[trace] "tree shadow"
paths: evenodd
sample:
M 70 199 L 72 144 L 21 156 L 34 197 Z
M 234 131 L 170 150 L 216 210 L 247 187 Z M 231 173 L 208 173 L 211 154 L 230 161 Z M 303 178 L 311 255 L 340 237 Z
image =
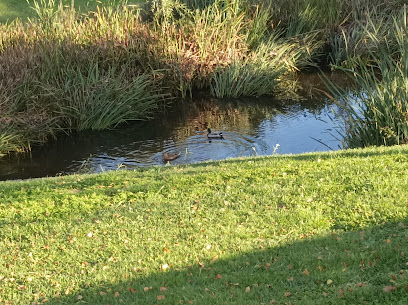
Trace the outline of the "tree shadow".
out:
M 320 237 L 312 237 L 273 247 L 265 247 L 261 245 L 259 250 L 232 256 L 225 253 L 224 258 L 210 257 L 191 266 L 172 266 L 171 262 L 153 274 L 145 274 L 144 270 L 129 266 L 130 276 L 120 282 L 101 281 L 97 287 L 93 286 L 86 287 L 75 293 L 49 299 L 47 304 L 268 304 L 408 304 L 408 270 L 406 253 L 408 253 L 408 230 L 407 219 L 404 219 L 405 224 L 401 222 L 386 223 L 356 231 L 330 234 Z

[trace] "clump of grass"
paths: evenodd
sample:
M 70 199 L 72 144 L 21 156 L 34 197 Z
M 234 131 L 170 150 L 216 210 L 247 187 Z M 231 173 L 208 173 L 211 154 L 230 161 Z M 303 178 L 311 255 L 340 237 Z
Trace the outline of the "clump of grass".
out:
M 303 37 L 301 44 L 297 39 L 283 40 L 280 37 L 280 30 L 274 35 L 271 34 L 269 41 L 260 43 L 258 47 L 253 51 L 248 53 L 245 57 L 235 59 L 234 62 L 226 67 L 220 67 L 214 71 L 211 81 L 211 93 L 215 96 L 221 98 L 228 97 L 251 96 L 257 96 L 277 94 L 282 88 L 281 84 L 285 83 L 286 94 L 290 95 L 289 88 L 295 88 L 293 75 L 295 71 L 305 66 L 310 66 L 313 64 L 311 58 L 315 50 L 319 48 L 319 44 L 314 39 L 314 33 Z
M 117 72 L 113 69 L 106 72 L 106 74 L 100 74 L 95 65 L 92 74 L 85 77 L 80 72 L 74 71 L 67 71 L 67 82 L 61 84 L 60 91 L 61 98 L 66 101 L 61 108 L 62 113 L 70 122 L 69 127 L 78 130 L 84 130 L 88 129 L 99 130 L 110 128 L 122 123 L 135 120 L 146 120 L 153 116 L 154 114 L 163 103 L 166 97 L 154 83 L 152 76 L 144 74 L 135 77 L 131 80 L 128 80 L 124 77 L 125 71 Z
M 13 151 L 18 151 L 27 146 L 22 144 L 22 138 L 20 135 L 16 134 L 14 130 L 10 130 L 9 128 L 5 129 L 4 126 L 0 131 L 0 157 L 5 156 L 8 152 Z M 0 122 L 2 121 L 0 118 Z
M 221 98 L 228 97 L 251 96 L 258 96 L 272 94 L 277 88 L 280 79 L 289 69 L 281 64 L 285 55 L 292 51 L 292 45 L 278 45 L 275 39 L 271 39 L 267 44 L 260 45 L 257 49 L 247 57 L 243 59 L 236 59 L 231 64 L 226 67 L 219 67 L 213 74 L 211 82 L 211 93 L 215 96 Z M 274 52 L 269 50 L 275 50 Z
M 342 134 L 345 140 L 345 147 L 362 147 L 376 145 L 387 145 L 404 144 L 408 142 L 408 45 L 406 34 L 408 29 L 406 21 L 406 10 L 400 16 L 393 19 L 393 44 L 384 43 L 376 39 L 377 37 L 369 27 L 365 27 L 366 35 L 370 40 L 371 44 L 375 45 L 375 51 L 369 53 L 369 65 L 360 58 L 352 60 L 350 69 L 338 68 L 344 71 L 348 72 L 355 83 L 355 89 L 349 92 L 328 81 L 328 88 L 341 107 L 337 114 L 343 123 Z M 394 50 L 396 44 L 398 50 Z
M 371 53 L 376 53 L 378 48 L 387 48 L 391 56 L 399 48 L 393 33 L 394 27 L 394 23 L 393 19 L 395 15 L 387 11 L 380 11 L 376 8 L 366 12 L 365 20 L 359 21 L 354 21 L 354 24 L 346 23 L 338 27 L 337 32 L 330 36 L 329 43 L 332 49 L 330 54 L 333 64 L 345 67 L 353 66 L 354 59 L 359 59 L 363 60 L 365 65 L 369 64 Z

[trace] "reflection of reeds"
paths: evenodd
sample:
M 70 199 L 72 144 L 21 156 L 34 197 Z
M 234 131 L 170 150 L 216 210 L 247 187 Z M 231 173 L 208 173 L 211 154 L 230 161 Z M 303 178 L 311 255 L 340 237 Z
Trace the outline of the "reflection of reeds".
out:
M 209 127 L 215 130 L 221 130 L 226 126 L 235 130 L 250 130 L 257 127 L 265 118 L 271 119 L 277 114 L 282 112 L 278 109 L 269 105 L 265 105 L 257 104 L 253 101 L 246 100 L 242 102 L 216 102 L 209 100 L 188 106 L 184 111 L 186 114 L 185 120 L 183 122 L 183 127 L 177 127 L 172 132 L 172 138 L 179 140 L 186 139 L 192 136 L 199 134 L 205 135 L 208 127 Z M 251 106 L 247 105 L 251 102 Z

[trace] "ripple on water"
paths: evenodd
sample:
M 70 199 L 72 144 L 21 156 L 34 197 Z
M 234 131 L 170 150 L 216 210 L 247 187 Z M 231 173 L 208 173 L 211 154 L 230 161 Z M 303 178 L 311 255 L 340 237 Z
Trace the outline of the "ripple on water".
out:
M 180 153 L 180 157 L 169 163 L 180 164 L 245 156 L 268 155 L 273 154 L 277 143 L 279 147 L 276 152 L 280 154 L 322 151 L 339 148 L 342 144 L 330 134 L 335 124 L 332 120 L 332 106 L 325 100 L 313 100 L 313 102 L 289 103 L 268 98 L 268 99 L 251 100 L 245 99 L 230 101 L 221 101 L 211 100 L 187 103 L 189 105 L 177 108 L 163 117 L 152 122 L 138 123 L 126 125 L 116 130 L 75 134 L 59 140 L 40 149 L 33 150 L 31 154 L 0 160 L 0 180 L 48 176 L 81 172 L 98 172 L 125 168 L 130 169 L 147 166 L 164 164 L 162 153 Z M 206 127 L 211 127 L 215 131 L 223 131 L 224 139 L 209 140 L 206 135 Z

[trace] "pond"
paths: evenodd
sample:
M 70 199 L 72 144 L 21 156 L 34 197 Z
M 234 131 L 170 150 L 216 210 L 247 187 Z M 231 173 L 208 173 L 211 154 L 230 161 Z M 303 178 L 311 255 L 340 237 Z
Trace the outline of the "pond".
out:
M 42 147 L 35 148 L 28 154 L 21 154 L 0 159 L 0 180 L 21 179 L 79 173 L 90 173 L 121 169 L 131 169 L 154 165 L 166 165 L 162 157 L 162 153 L 180 153 L 180 157 L 169 163 L 180 164 L 237 157 L 280 154 L 292 154 L 308 152 L 335 150 L 340 149 L 342 145 L 335 130 L 336 124 L 332 109 L 337 107 L 322 94 L 317 94 L 316 88 L 324 89 L 317 74 L 309 74 L 300 76 L 299 83 L 302 89 L 297 92 L 299 96 L 295 99 L 271 97 L 255 98 L 242 98 L 231 100 L 220 100 L 202 96 L 198 99 L 181 103 L 175 102 L 168 112 L 151 121 L 130 123 L 113 130 L 77 133 L 66 136 L 60 136 L 57 140 Z M 225 139 L 208 140 L 206 130 L 208 126 L 214 131 L 222 131 Z M 337 82 L 345 82 L 344 76 L 333 75 Z

